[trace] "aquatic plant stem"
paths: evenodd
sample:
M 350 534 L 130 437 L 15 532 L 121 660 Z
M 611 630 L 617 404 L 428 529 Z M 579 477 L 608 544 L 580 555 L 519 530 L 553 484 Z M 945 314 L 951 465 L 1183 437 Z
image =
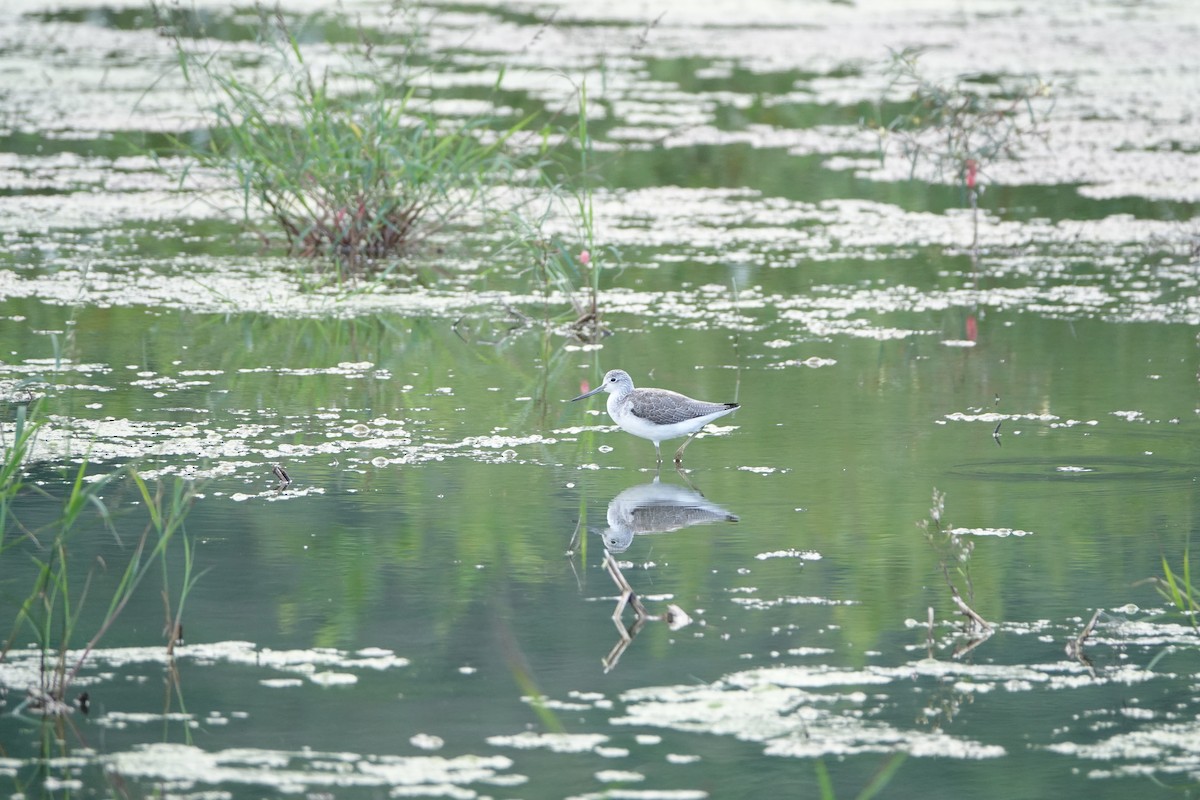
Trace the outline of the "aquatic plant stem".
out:
M 550 185 L 543 174 L 543 187 L 549 197 L 542 214 L 532 219 L 523 214 L 513 214 L 514 224 L 521 233 L 515 244 L 524 250 L 534 266 L 533 272 L 540 278 L 544 297 L 549 301 L 552 296 L 551 288 L 556 289 L 569 303 L 574 317 L 567 326 L 567 333 L 582 341 L 594 343 L 610 333 L 603 325 L 599 294 L 606 260 L 617 260 L 620 256 L 614 247 L 597 247 L 593 180 L 593 144 L 589 127 L 589 97 L 586 79 L 577 82 L 566 76 L 572 88 L 577 108 L 575 125 L 564 133 L 577 150 L 577 170 L 571 170 L 572 179 Z M 570 219 L 570 232 L 565 234 L 546 234 L 545 229 L 556 220 L 560 213 Z

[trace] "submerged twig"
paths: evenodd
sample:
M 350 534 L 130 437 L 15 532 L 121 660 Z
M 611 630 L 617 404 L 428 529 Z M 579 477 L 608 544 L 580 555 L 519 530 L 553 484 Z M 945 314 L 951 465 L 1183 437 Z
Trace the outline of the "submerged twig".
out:
M 654 618 L 646 610 L 640 599 L 621 571 L 618 563 L 611 553 L 607 551 L 605 553 L 604 566 L 621 592 L 618 598 L 618 602 L 612 616 L 614 620 L 620 620 L 627 605 L 632 606 L 638 619 L 645 620 Z
M 933 606 L 927 607 L 927 635 L 926 644 L 928 657 L 932 659 L 935 647 L 935 636 L 934 632 L 935 620 L 935 612 Z
M 273 474 L 279 480 L 275 488 L 276 492 L 280 492 L 290 486 L 292 480 L 283 465 L 275 464 L 272 469 Z
M 617 561 L 610 552 L 606 550 L 603 565 L 605 569 L 621 591 L 612 617 L 620 638 L 602 661 L 606 673 L 615 668 L 620 658 L 632 642 L 634 638 L 647 622 L 661 620 L 666 621 L 671 630 L 677 630 L 691 623 L 691 617 L 676 604 L 669 604 L 666 613 L 658 616 L 649 614 L 635 591 L 623 574 Z M 623 621 L 623 614 L 627 606 L 632 607 L 635 613 L 635 621 L 631 627 L 626 627 Z
M 1084 652 L 1085 643 L 1091 634 L 1101 613 L 1102 609 L 1097 609 L 1089 621 L 1076 638 L 1067 642 L 1064 649 L 1068 656 L 1081 662 L 1090 669 L 1093 667 L 1091 661 Z
M 605 551 L 604 567 L 617 586 L 621 590 L 616 607 L 613 612 L 612 619 L 618 631 L 619 639 L 602 661 L 606 673 L 615 668 L 620 658 L 641 629 L 651 617 L 647 612 L 631 586 L 622 573 L 618 564 L 610 552 Z M 632 628 L 626 628 L 622 618 L 626 605 L 633 605 L 636 617 Z
M 982 629 L 976 634 L 957 644 L 952 654 L 955 659 L 960 659 L 969 654 L 975 649 L 983 643 L 988 640 L 994 631 L 990 626 L 989 628 Z

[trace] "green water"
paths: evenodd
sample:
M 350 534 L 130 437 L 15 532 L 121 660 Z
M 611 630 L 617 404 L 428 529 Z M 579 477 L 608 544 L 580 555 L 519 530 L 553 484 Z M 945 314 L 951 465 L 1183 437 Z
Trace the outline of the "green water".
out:
M 1182 566 L 1197 525 L 1197 324 L 1193 202 L 1166 177 L 1125 197 L 1093 198 L 1065 176 L 1051 186 L 1018 182 L 985 192 L 981 257 L 966 255 L 970 232 L 954 188 L 865 178 L 770 138 L 835 125 L 850 139 L 865 99 L 766 102 L 823 80 L 853 82 L 859 70 L 757 61 L 792 52 L 767 37 L 756 55 L 737 25 L 719 52 L 704 21 L 675 14 L 630 61 L 606 65 L 615 116 L 602 130 L 643 124 L 633 103 L 663 91 L 660 111 L 706 113 L 714 131 L 741 131 L 755 141 L 709 142 L 680 122 L 679 142 L 607 156 L 598 204 L 602 235 L 620 246 L 624 267 L 604 275 L 605 322 L 614 335 L 586 346 L 545 325 L 540 292 L 486 234 L 448 242 L 449 281 L 316 298 L 297 289 L 288 261 L 176 197 L 147 169 L 50 135 L 55 109 L 30 106 L 26 135 L 4 138 L 8 246 L 0 257 L 0 373 L 7 444 L 16 407 L 33 392 L 42 429 L 29 474 L 0 554 L 0 622 L 13 624 L 81 460 L 95 478 L 134 466 L 155 486 L 183 479 L 198 493 L 185 524 L 199 578 L 185 599 L 184 643 L 167 659 L 162 588 L 175 609 L 185 564 L 178 540 L 81 667 L 73 693 L 88 691 L 91 710 L 47 722 L 20 703 L 41 672 L 29 629 L 18 626 L 0 667 L 0 773 L 10 796 L 263 796 L 640 797 L 819 796 L 823 769 L 837 797 L 853 797 L 883 770 L 886 797 L 1177 796 L 1200 776 L 1195 680 L 1200 639 L 1147 580 Z M 654 468 L 653 444 L 613 429 L 600 399 L 567 402 L 616 367 L 638 383 L 743 406 L 688 446 L 683 471 Z M 100 489 L 113 524 L 85 512 L 69 541 L 70 586 L 82 592 L 72 662 L 97 628 L 147 521 L 138 490 L 123 476 Z M 28 25 L 59 44 L 78 34 L 133 37 L 140 49 L 117 74 L 131 85 L 160 69 L 148 24 L 125 6 L 99 14 L 31 2 L 0 17 L 0 32 Z M 610 505 L 633 496 L 674 530 L 626 535 L 616 566 L 652 616 L 677 606 L 688 622 L 612 620 L 619 590 L 605 568 Z M 561 41 L 520 61 L 541 19 L 446 5 L 446 25 L 513 26 L 454 52 L 462 64 L 509 41 L 513 63 L 562 65 Z M 596 8 L 548 29 L 590 53 L 638 36 L 647 20 L 612 21 Z M 2 62 L 76 67 L 86 56 L 9 38 Z M 1062 101 L 1061 119 L 1087 119 L 1083 102 L 1112 100 L 1090 84 Z M 1129 10 L 1128 41 L 1166 25 L 1161 10 Z M 967 19 L 966 29 L 1014 34 L 1020 14 L 1006 5 L 998 20 Z M 991 628 L 968 632 L 947 580 Z M 842 34 L 858 25 L 833 8 L 814 25 Z M 683 525 L 679 503 L 721 512 L 705 524 Z M 105 141 L 89 118 L 73 119 L 75 139 Z M 1080 659 L 1066 650 L 1100 610 Z M 1168 61 L 1187 51 L 1183 34 L 1160 43 Z M 42 160 L 64 152 L 95 155 L 94 165 Z M 233 41 L 245 36 L 232 14 L 217 12 Z M 963 72 L 974 68 L 969 47 L 952 55 Z M 927 537 L 935 491 L 945 506 Z M 100 121 L 127 132 L 128 115 Z M 696 72 L 734 63 L 727 77 Z

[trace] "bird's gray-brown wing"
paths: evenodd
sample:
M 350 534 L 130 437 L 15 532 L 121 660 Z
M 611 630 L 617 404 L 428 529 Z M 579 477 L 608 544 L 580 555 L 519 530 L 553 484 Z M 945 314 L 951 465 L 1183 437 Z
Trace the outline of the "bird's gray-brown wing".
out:
M 636 533 L 642 534 L 646 533 L 669 532 L 695 525 L 720 521 L 738 522 L 739 518 L 720 507 L 711 504 L 703 505 L 662 504 L 640 506 L 633 509 L 629 516 L 631 529 Z
M 655 389 L 651 390 L 635 391 L 630 398 L 630 411 L 636 416 L 661 425 L 668 425 L 682 422 L 716 412 L 735 408 L 738 404 L 699 401 L 669 390 Z

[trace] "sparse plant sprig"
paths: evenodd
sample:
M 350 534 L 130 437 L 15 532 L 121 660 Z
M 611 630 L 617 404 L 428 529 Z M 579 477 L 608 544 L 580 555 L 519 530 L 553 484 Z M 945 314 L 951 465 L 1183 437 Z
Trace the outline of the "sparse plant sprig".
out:
M 993 627 L 971 607 L 974 602 L 974 588 L 970 573 L 970 559 L 974 549 L 974 543 L 944 523 L 945 494 L 935 488 L 932 495 L 932 502 L 928 518 L 916 523 L 924 532 L 926 541 L 938 555 L 940 568 L 951 595 L 952 600 L 967 620 L 967 627 L 970 631 L 988 633 Z
M 577 119 L 571 127 L 562 132 L 565 138 L 573 143 L 578 165 L 566 171 L 570 178 L 544 187 L 546 200 L 541 215 L 532 219 L 526 214 L 514 213 L 515 227 L 521 233 L 516 243 L 534 266 L 540 282 L 546 290 L 555 290 L 570 303 L 572 316 L 565 328 L 572 337 L 589 342 L 597 341 L 609 333 L 603 322 L 599 301 L 601 278 L 607 263 L 619 264 L 620 254 L 614 246 L 598 245 L 594 200 L 594 149 L 588 126 L 589 109 L 586 79 L 577 83 L 568 77 L 577 107 Z M 563 219 L 568 220 L 565 233 L 547 233 L 552 225 L 561 228 Z
M 914 171 L 922 163 L 928 163 L 939 177 L 949 174 L 965 182 L 972 160 L 980 170 L 999 159 L 1020 159 L 1027 139 L 1034 138 L 1044 141 L 1045 133 L 1042 125 L 1052 108 L 1050 86 L 1038 77 L 1019 78 L 1008 81 L 985 81 L 964 76 L 945 83 L 930 79 L 920 68 L 921 49 L 906 49 L 893 54 L 888 70 L 888 84 L 878 107 L 878 118 L 875 127 L 881 138 L 881 156 L 885 156 L 888 144 L 895 143 L 903 157 L 910 162 Z M 898 94 L 906 96 L 902 110 L 885 120 L 883 107 Z
M 965 189 L 973 221 L 972 251 L 978 246 L 978 200 L 981 190 L 980 179 L 991 164 L 1004 160 L 1019 160 L 1031 139 L 1046 143 L 1044 123 L 1054 107 L 1051 86 L 1037 76 L 999 80 L 964 75 L 943 83 L 932 79 L 919 66 L 923 50 L 911 48 L 893 52 L 887 70 L 888 83 L 877 106 L 877 118 L 872 126 L 879 137 L 880 159 L 885 160 L 893 149 L 910 164 L 910 176 L 915 176 L 923 164 L 939 179 L 950 177 Z M 884 108 L 894 108 L 897 95 L 903 95 L 900 112 L 885 117 Z
M 870 800 L 884 790 L 908 756 L 908 753 L 898 752 L 886 757 L 866 784 L 855 796 L 855 800 Z M 820 800 L 837 800 L 832 778 L 822 759 L 818 758 L 814 761 L 814 766 Z
M 37 401 L 34 395 L 26 391 L 20 384 L 12 389 L 17 395 L 9 402 L 13 409 L 13 425 L 10 433 L 0 424 L 0 556 L 20 539 L 33 536 L 14 516 L 12 506 L 13 501 L 25 486 L 23 478 L 26 460 L 35 443 L 41 424 L 35 414 Z M 16 534 L 10 533 L 15 528 Z

